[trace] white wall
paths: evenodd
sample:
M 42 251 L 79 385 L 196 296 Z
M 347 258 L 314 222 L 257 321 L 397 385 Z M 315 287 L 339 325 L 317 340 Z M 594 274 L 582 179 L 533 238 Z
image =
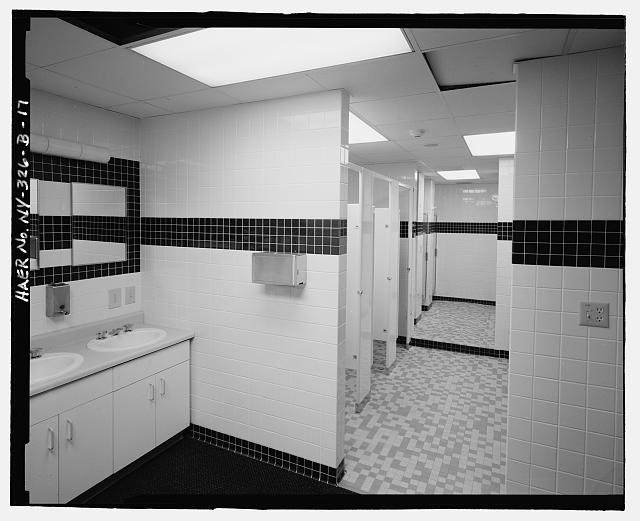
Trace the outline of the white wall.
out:
M 132 160 L 140 160 L 140 149 L 137 119 L 36 90 L 31 90 L 31 133 L 110 148 L 112 156 Z M 71 289 L 71 314 L 64 317 L 49 318 L 45 316 L 45 285 L 31 287 L 30 335 L 40 334 L 137 311 L 141 310 L 141 295 L 140 272 L 131 274 L 105 277 L 69 282 Z M 136 303 L 108 310 L 108 290 L 119 287 L 123 288 L 132 285 L 136 287 Z
M 344 382 L 346 255 L 307 255 L 307 284 L 304 289 L 266 286 L 251 283 L 251 251 L 142 246 L 145 317 L 152 322 L 195 329 L 196 336 L 192 344 L 191 422 L 334 467 L 343 457 L 344 415 Z M 339 90 L 155 118 L 142 121 L 142 216 L 311 218 L 346 219 L 347 171 L 340 163 L 340 152 L 348 137 L 348 96 Z
M 622 312 L 623 270 L 607 268 L 513 265 L 507 455 L 507 492 L 514 493 L 605 494 L 622 493 L 624 489 L 623 414 L 623 327 Z M 606 50 L 525 62 L 518 64 L 514 219 L 620 219 L 622 214 L 624 76 L 624 53 L 622 47 Z M 610 303 L 610 329 L 578 326 L 578 303 L 587 300 Z
M 496 261 L 497 237 L 493 234 L 453 233 L 437 233 L 437 246 L 435 294 L 441 296 L 486 300 L 496 300 Z M 435 199 L 437 217 L 439 222 L 465 222 L 470 223 L 487 222 L 496 223 L 497 217 L 498 185 L 493 183 L 436 184 Z
M 509 346 L 510 318 L 511 302 L 512 242 L 508 240 L 497 240 L 496 290 L 495 339 L 495 349 L 508 350 Z M 513 178 L 514 162 L 513 158 L 500 158 L 499 163 L 498 204 L 498 222 L 513 222 Z

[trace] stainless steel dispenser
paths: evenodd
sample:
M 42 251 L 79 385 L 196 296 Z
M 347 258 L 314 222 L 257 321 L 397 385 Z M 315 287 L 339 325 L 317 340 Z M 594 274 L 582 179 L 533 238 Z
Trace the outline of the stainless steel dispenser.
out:
M 70 286 L 65 283 L 53 283 L 46 286 L 46 317 L 56 317 L 70 314 Z
M 299 287 L 306 284 L 306 254 L 291 254 L 264 252 L 255 252 L 252 256 L 252 281 L 255 283 L 279 285 Z

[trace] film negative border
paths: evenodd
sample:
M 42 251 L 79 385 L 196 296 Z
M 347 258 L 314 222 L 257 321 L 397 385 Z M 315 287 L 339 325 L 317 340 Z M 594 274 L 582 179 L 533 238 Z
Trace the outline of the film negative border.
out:
M 336 469 L 325 465 L 259 444 L 244 439 L 229 435 L 190 423 L 189 430 L 192 438 L 269 464 L 325 483 L 337 485 L 343 477 L 345 472 L 344 458 Z

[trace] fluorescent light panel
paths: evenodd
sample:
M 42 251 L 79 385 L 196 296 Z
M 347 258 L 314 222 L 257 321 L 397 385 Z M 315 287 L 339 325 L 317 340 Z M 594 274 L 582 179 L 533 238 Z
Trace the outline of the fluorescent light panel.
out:
M 212 87 L 298 72 L 404 53 L 412 51 L 401 30 L 396 28 L 224 28 L 203 29 L 135 47 L 133 50 Z
M 438 171 L 438 173 L 443 179 L 448 180 L 464 180 L 479 179 L 479 175 L 475 169 L 470 170 L 460 170 L 442 171 Z
M 499 133 L 493 133 L 473 135 L 465 135 L 464 138 L 473 156 L 506 155 L 513 155 L 515 152 L 515 132 L 503 132 Z
M 354 114 L 350 112 L 349 115 L 349 144 L 368 143 L 373 142 L 388 141 L 387 139 L 367 124 Z

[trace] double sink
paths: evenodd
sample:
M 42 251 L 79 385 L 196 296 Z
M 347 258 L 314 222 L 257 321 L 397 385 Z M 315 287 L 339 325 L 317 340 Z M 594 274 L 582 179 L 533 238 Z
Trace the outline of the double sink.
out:
M 167 331 L 157 328 L 140 328 L 122 332 L 101 338 L 96 338 L 89 341 L 85 346 L 90 350 L 100 352 L 123 352 L 143 348 L 160 341 L 167 335 Z M 78 368 L 84 360 L 83 355 L 78 353 L 64 352 L 54 352 L 30 359 L 30 385 L 60 377 Z

